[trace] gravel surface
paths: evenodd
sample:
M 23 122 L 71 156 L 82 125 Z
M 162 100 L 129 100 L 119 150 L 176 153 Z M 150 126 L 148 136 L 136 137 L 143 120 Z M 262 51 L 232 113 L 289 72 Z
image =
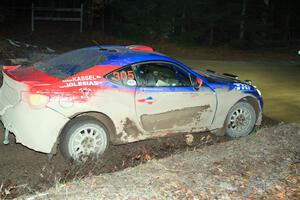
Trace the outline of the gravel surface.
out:
M 28 199 L 248 199 L 300 199 L 300 124 L 284 124 L 282 123 L 270 128 L 264 128 L 253 134 L 247 137 L 213 145 L 204 148 L 188 151 L 160 160 L 151 160 L 144 164 L 118 172 L 96 176 L 91 175 L 90 177 L 83 179 L 75 179 L 71 182 L 63 184 L 59 183 L 53 188 L 45 192 L 19 198 Z

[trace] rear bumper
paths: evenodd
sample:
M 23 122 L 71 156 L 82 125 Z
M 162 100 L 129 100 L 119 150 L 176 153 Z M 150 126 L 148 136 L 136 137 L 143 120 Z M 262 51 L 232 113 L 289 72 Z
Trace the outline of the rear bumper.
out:
M 8 101 L 5 94 L 3 94 L 3 89 L 0 89 L 0 116 L 2 116 L 8 108 L 12 107 L 11 103 Z
M 61 130 L 64 126 L 70 119 L 57 112 L 49 108 L 38 109 L 34 109 L 30 107 L 27 103 L 21 101 L 13 107 L 7 107 L 1 105 L 1 120 L 6 128 L 16 136 L 16 141 L 29 148 L 41 152 L 46 153 L 50 153 L 54 145 Z M 0 104 L 4 104 L 1 102 L 0 100 Z

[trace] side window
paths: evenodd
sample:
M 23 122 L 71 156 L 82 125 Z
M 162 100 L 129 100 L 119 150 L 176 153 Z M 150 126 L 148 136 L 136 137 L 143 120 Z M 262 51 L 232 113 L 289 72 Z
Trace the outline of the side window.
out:
M 136 85 L 135 75 L 131 67 L 126 67 L 112 72 L 107 75 L 106 74 L 106 79 L 107 79 L 112 82 L 117 84 L 120 85 L 131 87 L 135 87 Z
M 136 74 L 136 79 L 139 86 L 144 87 L 178 87 L 191 86 L 190 78 L 186 75 L 184 71 L 178 68 L 171 64 L 165 63 L 144 63 L 146 64 L 141 64 L 137 66 L 136 66 L 135 70 Z
M 176 75 L 179 80 L 179 81 L 181 84 L 181 86 L 185 86 L 186 87 L 191 86 L 191 79 L 189 73 L 184 71 L 184 70 L 177 68 L 176 69 Z

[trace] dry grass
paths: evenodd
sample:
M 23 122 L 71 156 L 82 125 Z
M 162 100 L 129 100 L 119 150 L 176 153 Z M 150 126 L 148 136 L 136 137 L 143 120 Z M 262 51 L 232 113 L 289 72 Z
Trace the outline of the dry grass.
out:
M 300 125 L 281 124 L 271 128 L 264 128 L 256 133 L 244 138 L 210 146 L 201 149 L 193 150 L 178 154 L 162 160 L 151 160 L 144 164 L 118 172 L 96 176 L 91 175 L 89 178 L 81 179 L 77 179 L 71 182 L 57 185 L 46 192 L 25 197 L 31 199 L 217 199 L 299 199 L 300 195 Z

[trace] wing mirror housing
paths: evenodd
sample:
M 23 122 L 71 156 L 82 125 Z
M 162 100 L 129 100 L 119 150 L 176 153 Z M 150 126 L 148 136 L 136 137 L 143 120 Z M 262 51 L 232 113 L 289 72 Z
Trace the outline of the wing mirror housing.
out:
M 195 90 L 199 90 L 199 89 L 202 85 L 203 82 L 201 78 L 197 77 L 196 78 L 196 83 L 195 81 L 194 86 Z

